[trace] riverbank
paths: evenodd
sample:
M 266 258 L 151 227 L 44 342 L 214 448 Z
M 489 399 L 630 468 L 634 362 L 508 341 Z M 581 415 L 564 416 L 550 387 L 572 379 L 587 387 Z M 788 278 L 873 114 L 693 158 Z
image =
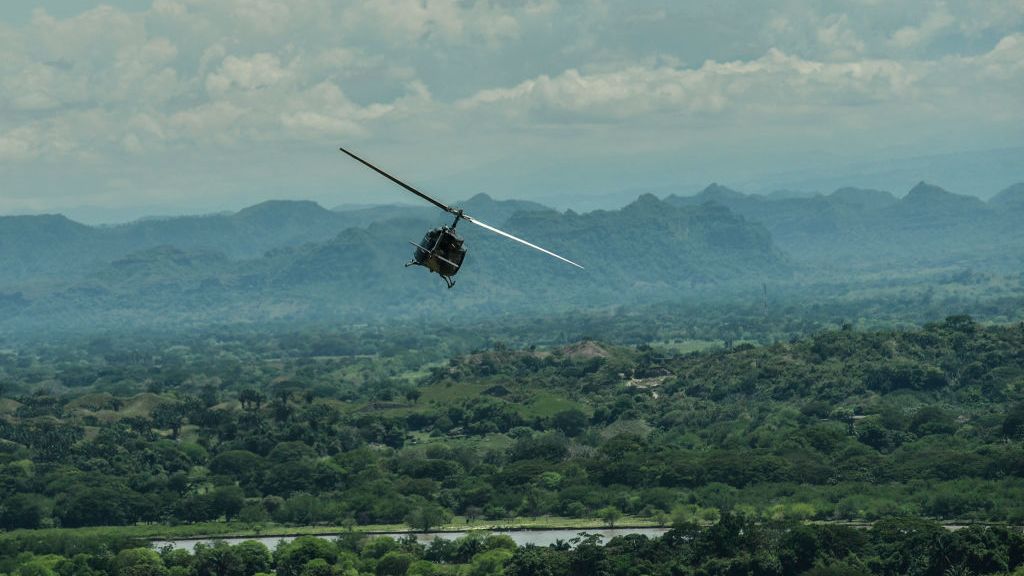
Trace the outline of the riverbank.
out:
M 273 523 L 206 522 L 202 523 L 176 525 L 154 524 L 140 524 L 128 526 L 115 526 L 72 528 L 45 528 L 33 530 L 19 530 L 3 533 L 2 537 L 26 537 L 30 535 L 41 539 L 54 538 L 92 538 L 101 536 L 136 539 L 149 541 L 218 539 L 223 538 L 323 536 L 332 536 L 350 532 L 369 534 L 414 534 L 422 531 L 413 530 L 404 524 L 336 525 L 293 526 Z M 480 531 L 495 531 L 510 532 L 528 530 L 575 530 L 579 531 L 618 528 L 642 529 L 660 527 L 657 523 L 647 518 L 624 516 L 611 526 L 597 518 L 576 518 L 554 517 L 518 518 L 495 521 L 480 520 L 470 521 L 458 516 L 451 522 L 431 528 L 430 532 L 445 533 Z
M 612 526 L 598 519 L 586 519 L 555 517 L 540 517 L 538 518 L 519 518 L 497 522 L 492 521 L 452 522 L 431 528 L 428 533 L 433 534 L 479 532 L 499 532 L 573 530 L 580 531 L 618 529 L 643 529 L 668 527 L 647 519 L 636 517 L 625 517 Z M 205 534 L 201 533 L 189 536 L 156 536 L 148 539 L 201 540 L 212 538 L 273 537 L 295 537 L 308 535 L 319 536 L 335 536 L 352 532 L 373 535 L 389 535 L 420 534 L 424 531 L 412 529 L 404 524 L 385 524 L 341 526 L 337 525 L 293 526 L 266 524 L 247 527 L 241 530 Z
M 72 528 L 49 528 L 0 532 L 0 549 L 6 541 L 60 541 L 68 543 L 106 538 L 152 542 L 174 542 L 225 539 L 295 538 L 301 536 L 332 537 L 351 532 L 372 535 L 387 535 L 396 536 L 424 534 L 403 524 L 293 526 L 273 523 L 208 522 L 182 525 L 147 524 L 119 526 Z M 468 521 L 460 516 L 449 523 L 432 528 L 428 535 L 461 534 L 472 532 L 492 532 L 509 533 L 529 531 L 569 532 L 573 535 L 581 531 L 596 532 L 614 530 L 645 530 L 667 528 L 648 518 L 624 516 L 611 526 L 597 518 L 544 517 L 507 519 L 502 521 Z M 952 531 L 972 525 L 1006 526 L 1005 524 L 972 522 L 952 519 L 942 520 L 932 519 Z M 819 521 L 808 522 L 812 524 L 840 524 L 867 529 L 873 524 L 868 521 Z
M 544 547 L 559 544 L 573 545 L 581 533 L 599 536 L 604 543 L 618 536 L 639 535 L 657 539 L 670 529 L 666 527 L 619 527 L 613 528 L 603 527 L 596 528 L 538 529 L 534 528 L 508 529 L 499 528 L 475 529 L 470 531 L 416 532 L 347 532 L 336 534 L 230 537 L 188 539 L 152 540 L 150 546 L 159 549 L 167 547 L 193 552 L 198 545 L 222 542 L 231 545 L 237 545 L 245 541 L 259 542 L 271 550 L 300 537 L 330 539 L 345 535 L 378 536 L 396 539 L 414 538 L 420 545 L 429 546 L 436 540 L 446 540 L 451 541 L 477 534 L 506 536 L 519 547 L 529 545 Z

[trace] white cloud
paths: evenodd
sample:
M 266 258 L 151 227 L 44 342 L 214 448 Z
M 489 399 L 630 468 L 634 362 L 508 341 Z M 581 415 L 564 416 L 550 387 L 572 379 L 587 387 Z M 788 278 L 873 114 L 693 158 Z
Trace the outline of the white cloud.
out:
M 339 137 L 346 136 L 364 136 L 367 132 L 359 122 L 368 118 L 361 113 L 361 109 L 349 100 L 338 86 L 330 82 L 323 82 L 291 98 L 280 116 L 281 123 L 286 129 L 299 136 L 326 135 Z M 379 113 L 387 113 L 384 109 Z
M 144 18 L 140 15 L 123 12 L 109 6 L 102 5 L 71 18 L 58 20 L 41 8 L 35 10 L 25 34 L 31 42 L 30 52 L 39 60 L 60 60 L 82 64 L 99 65 L 123 47 L 143 45 L 146 38 Z
M 288 4 L 272 0 L 234 0 L 232 8 L 232 13 L 235 18 L 245 22 L 257 32 L 271 34 L 282 31 L 288 27 L 291 14 Z
M 553 77 L 543 75 L 512 87 L 483 90 L 459 102 L 458 107 L 465 109 L 488 107 L 520 115 L 538 111 L 550 117 L 552 111 L 581 115 L 585 118 L 627 119 L 654 113 L 680 115 L 718 114 L 725 110 L 741 113 L 755 109 L 772 109 L 775 114 L 783 116 L 802 113 L 808 110 L 891 100 L 907 94 L 915 80 L 914 73 L 897 61 L 869 60 L 842 63 L 811 61 L 771 50 L 757 60 L 725 62 L 708 61 L 696 69 L 661 67 L 633 67 L 617 71 L 585 74 L 573 69 Z
M 844 15 L 830 15 L 816 33 L 817 41 L 827 51 L 827 55 L 832 59 L 849 60 L 856 58 L 865 52 L 865 44 L 849 26 L 848 17 Z
M 1003 31 L 1019 29 L 1024 19 L 1024 0 L 991 0 L 980 2 L 971 2 L 957 13 L 958 27 L 963 34 L 970 38 L 976 38 L 993 29 Z
M 238 122 L 247 111 L 229 102 L 220 101 L 200 105 L 187 110 L 175 113 L 168 118 L 168 124 L 176 137 L 189 139 L 198 143 L 203 143 L 211 141 L 224 144 L 233 144 L 242 130 Z
M 181 3 L 174 0 L 154 0 L 152 7 L 154 14 L 166 17 L 181 17 L 185 15 L 187 10 L 184 4 Z
M 893 47 L 904 49 L 919 47 L 928 43 L 938 34 L 952 26 L 955 20 L 943 2 L 933 9 L 919 25 L 902 27 L 892 34 L 889 42 Z
M 1024 34 L 1014 34 L 1001 39 L 992 51 L 977 58 L 981 77 L 1003 81 L 1010 81 L 1017 85 L 1024 85 Z
M 41 152 L 41 145 L 38 132 L 32 125 L 16 128 L 0 135 L 0 161 L 7 162 L 24 162 L 37 158 Z
M 213 96 L 221 96 L 234 86 L 243 90 L 256 90 L 270 87 L 288 78 L 290 74 L 286 68 L 282 67 L 280 61 L 274 54 L 260 53 L 248 58 L 242 58 L 234 56 L 227 56 L 223 61 L 219 70 L 207 76 L 206 81 L 206 88 Z
M 415 48 L 421 51 L 426 46 L 441 45 L 445 46 L 464 45 L 481 42 L 493 48 L 507 40 L 517 38 L 520 33 L 520 18 L 543 18 L 553 10 L 554 2 L 529 2 L 515 10 L 506 8 L 504 3 L 482 0 L 467 3 L 456 0 L 377 0 L 373 2 L 357 2 L 344 11 L 340 19 L 344 30 L 357 34 L 372 31 L 387 39 L 388 44 Z
M 52 66 L 41 63 L 29 63 L 15 74 L 7 76 L 4 80 L 4 93 L 10 96 L 10 105 L 16 110 L 41 110 L 54 109 L 60 107 L 62 103 L 60 96 L 61 88 L 57 86 L 56 71 Z

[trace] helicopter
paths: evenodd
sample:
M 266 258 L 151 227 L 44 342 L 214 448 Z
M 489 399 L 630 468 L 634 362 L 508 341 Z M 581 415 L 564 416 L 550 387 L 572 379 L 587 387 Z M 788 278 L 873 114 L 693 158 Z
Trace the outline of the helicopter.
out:
M 454 220 L 450 226 L 441 226 L 427 231 L 420 243 L 408 242 L 415 247 L 412 259 L 405 266 L 421 266 L 441 276 L 450 290 L 455 284 L 454 276 L 460 271 L 467 251 L 463 238 L 456 233 L 458 223 L 463 220 L 542 252 L 578 268 L 583 269 L 581 265 L 543 248 L 503 231 L 467 214 L 461 209 L 451 207 L 421 192 L 343 147 L 339 150 L 413 194 L 420 197 L 444 211 L 455 216 Z

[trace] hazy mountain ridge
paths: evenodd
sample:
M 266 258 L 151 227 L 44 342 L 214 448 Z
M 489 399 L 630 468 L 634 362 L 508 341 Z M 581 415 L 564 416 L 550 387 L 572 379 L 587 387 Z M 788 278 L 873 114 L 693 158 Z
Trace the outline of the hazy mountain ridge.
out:
M 1024 211 L 1024 181 L 1013 185 L 1001 191 L 989 200 L 989 205 L 1004 208 L 1009 208 L 1015 210 Z
M 850 271 L 869 269 L 878 270 L 898 266 L 978 265 L 1005 268 L 1016 265 L 1024 251 L 1020 226 L 1020 215 L 1005 209 L 1016 205 L 1024 194 L 1016 187 L 1010 187 L 987 203 L 973 196 L 960 195 L 921 181 L 900 199 L 885 191 L 850 188 L 842 188 L 830 194 L 803 198 L 777 198 L 745 194 L 714 184 L 694 196 L 668 196 L 667 203 L 685 206 L 711 202 L 721 204 L 750 220 L 764 224 L 780 247 L 797 261 L 811 266 Z
M 31 283 L 63 283 L 70 279 L 81 279 L 101 266 L 134 253 L 162 246 L 173 246 L 181 250 L 212 249 L 221 252 L 230 259 L 254 259 L 274 249 L 330 240 L 344 230 L 402 216 L 424 218 L 437 216 L 433 207 L 381 207 L 339 212 L 328 210 L 313 202 L 275 200 L 260 203 L 231 214 L 217 214 L 140 220 L 116 226 L 89 226 L 75 222 L 61 215 L 17 216 L 0 216 L 0 266 L 5 271 L 0 277 L 0 290 Z M 543 205 L 517 200 L 500 201 L 480 193 L 462 204 L 470 213 L 478 214 L 499 226 L 513 213 L 525 210 L 551 210 Z
M 101 244 L 102 231 L 73 221 L 61 215 L 39 215 L 35 216 L 0 216 L 0 265 L 4 273 L 0 276 L 0 285 L 4 280 L 37 278 L 51 272 L 48 268 L 55 264 L 66 268 L 87 265 L 88 254 Z M 64 247 L 59 253 L 53 254 L 51 250 L 55 245 Z
M 471 250 L 455 293 L 439 289 L 441 283 L 421 268 L 404 269 L 412 251 L 408 241 L 418 241 L 425 230 L 451 221 L 432 207 L 400 206 L 361 207 L 336 213 L 311 202 L 271 201 L 235 213 L 143 221 L 111 228 L 87 227 L 60 216 L 0 217 L 0 260 L 8 265 L 0 286 L 0 306 L 9 326 L 39 323 L 238 322 L 277 318 L 340 318 L 372 315 L 498 312 L 545 306 L 568 310 L 574 307 L 625 304 L 714 290 L 758 286 L 762 281 L 817 282 L 823 277 L 853 279 L 862 273 L 935 269 L 1012 269 L 1024 262 L 1024 233 L 1020 229 L 1022 185 L 1012 186 L 986 204 L 922 182 L 901 199 L 879 190 L 844 188 L 827 195 L 749 195 L 715 184 L 691 197 L 643 195 L 619 210 L 564 214 L 532 202 L 498 201 L 481 194 L 461 204 L 469 213 L 585 265 L 583 272 L 464 222 L 458 226 Z
M 836 190 L 827 197 L 833 201 L 857 205 L 864 208 L 871 209 L 883 208 L 894 204 L 898 200 L 889 192 L 881 190 L 848 187 L 844 187 Z
M 720 206 L 674 207 L 649 194 L 618 211 L 600 211 L 582 215 L 545 210 L 515 212 L 502 227 L 586 265 L 583 271 L 463 222 L 459 227 L 471 251 L 455 292 L 446 292 L 439 280 L 421 268 L 403 268 L 411 253 L 410 240 L 417 241 L 424 230 L 447 221 L 447 217 L 392 219 L 344 230 L 329 240 L 275 248 L 258 258 L 234 261 L 218 250 L 162 246 L 139 251 L 105 264 L 83 279 L 66 283 L 63 287 L 17 300 L 17 322 L 53 321 L 58 316 L 62 322 L 125 321 L 134 317 L 159 322 L 182 317 L 190 320 L 249 321 L 280 317 L 296 318 L 351 317 L 423 310 L 499 311 L 547 305 L 564 309 L 573 305 L 614 304 L 723 284 L 756 283 L 765 278 L 786 278 L 791 267 L 762 226 L 749 222 Z M 475 197 L 464 205 L 498 223 L 510 207 L 486 197 Z

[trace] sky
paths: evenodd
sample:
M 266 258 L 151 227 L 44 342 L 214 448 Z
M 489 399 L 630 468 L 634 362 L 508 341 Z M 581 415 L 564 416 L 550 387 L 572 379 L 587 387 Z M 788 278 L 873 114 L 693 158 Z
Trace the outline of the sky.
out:
M 410 202 L 401 191 L 338 152 L 342 144 L 411 183 L 450 202 L 484 192 L 498 198 L 524 198 L 579 210 L 620 203 L 642 191 L 689 194 L 714 181 L 756 193 L 779 188 L 826 192 L 842 184 L 881 187 L 900 195 L 921 178 L 958 192 L 987 197 L 1024 176 L 1024 0 L 785 0 L 778 1 L 432 0 L 329 1 L 325 0 L 139 0 L 108 2 L 14 0 L 0 4 L 0 214 L 61 212 L 86 222 L 116 222 L 147 215 L 235 210 L 268 199 L 311 199 L 326 206 Z

